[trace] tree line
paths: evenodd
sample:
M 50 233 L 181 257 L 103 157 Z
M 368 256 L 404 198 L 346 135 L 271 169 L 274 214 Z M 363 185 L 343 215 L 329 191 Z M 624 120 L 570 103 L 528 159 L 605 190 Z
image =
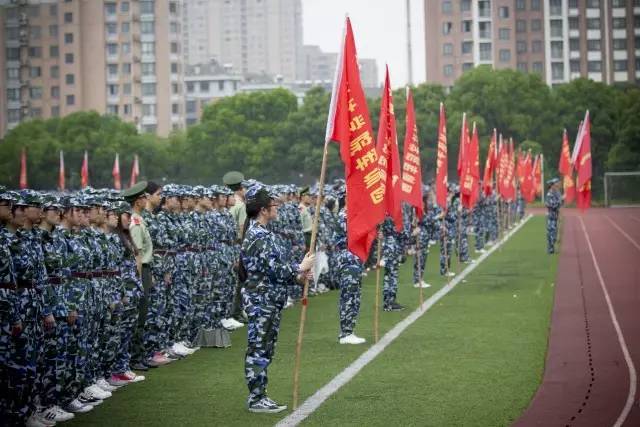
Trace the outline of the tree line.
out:
M 318 178 L 322 156 L 330 94 L 320 87 L 309 90 L 300 106 L 294 94 L 284 89 L 265 92 L 245 93 L 222 99 L 205 107 L 201 121 L 185 130 L 172 133 L 168 138 L 138 133 L 134 125 L 121 121 L 118 117 L 89 112 L 79 112 L 64 117 L 24 122 L 9 132 L 0 144 L 0 184 L 13 188 L 18 187 L 21 149 L 27 149 L 29 186 L 38 189 L 54 189 L 57 183 L 59 150 L 64 150 L 67 188 L 79 188 L 82 157 L 85 150 L 89 152 L 90 184 L 95 187 L 111 187 L 111 173 L 115 152 L 119 153 L 121 173 L 126 183 L 134 154 L 139 154 L 141 178 L 189 184 L 219 184 L 224 173 L 230 170 L 241 170 L 245 175 L 268 183 L 287 182 L 310 184 Z M 470 122 L 475 121 L 481 137 L 481 164 L 482 168 L 493 128 L 515 141 L 517 145 L 544 154 L 546 176 L 556 174 L 564 127 L 568 132 L 572 145 L 585 110 L 589 108 L 592 121 L 593 190 L 597 198 L 601 193 L 603 172 L 608 171 L 640 170 L 640 88 L 634 85 L 610 86 L 582 78 L 556 87 L 549 87 L 537 74 L 526 74 L 511 70 L 492 70 L 487 67 L 477 67 L 463 75 L 450 90 L 435 84 L 422 84 L 413 88 L 424 181 L 428 182 L 435 174 L 435 164 L 439 103 L 445 102 L 447 122 L 450 180 L 456 180 L 456 166 L 462 113 L 466 112 Z M 397 89 L 393 94 L 400 152 L 405 134 L 405 89 Z M 331 143 L 329 151 L 328 178 L 342 177 L 343 171 L 336 144 Z M 380 107 L 378 99 L 368 99 L 372 123 L 376 132 Z

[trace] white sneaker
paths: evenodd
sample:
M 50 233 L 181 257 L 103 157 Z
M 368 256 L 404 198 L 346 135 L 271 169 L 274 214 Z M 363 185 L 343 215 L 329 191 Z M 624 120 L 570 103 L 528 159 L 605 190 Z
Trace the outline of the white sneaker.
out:
M 103 400 L 112 396 L 112 393 L 103 390 L 95 384 L 94 384 L 84 389 L 84 391 L 89 393 L 94 397 L 98 399 Z
M 192 352 L 193 353 L 194 353 L 200 349 L 200 347 L 195 347 L 184 341 L 182 341 L 178 343 L 187 349 L 187 350 Z
M 130 378 L 130 381 L 134 383 L 143 381 L 146 379 L 145 376 L 141 375 L 139 375 L 130 370 L 128 371 L 127 371 L 123 374 Z
M 48 424 L 41 421 L 38 416 L 34 413 L 28 418 L 26 423 L 26 427 L 49 427 L 55 425 L 55 421 L 54 424 Z
M 46 426 L 54 426 L 56 423 L 56 419 L 55 421 L 56 413 L 52 406 L 51 408 L 41 408 L 36 411 L 30 418 L 32 418 L 42 424 Z M 29 423 L 26 424 L 29 425 Z
M 350 334 L 346 336 L 339 339 L 339 344 L 362 344 L 366 342 L 366 339 L 359 337 L 354 334 Z
M 422 283 L 416 283 L 414 284 L 414 288 L 426 288 L 431 287 L 431 285 L 423 281 L 420 282 Z
M 287 299 L 286 305 L 283 307 L 286 309 L 292 307 L 294 305 L 293 301 L 289 296 Z
M 95 385 L 96 385 L 102 390 L 106 392 L 111 392 L 117 389 L 118 387 L 110 385 L 104 378 L 102 378 L 97 381 Z
M 450 271 L 446 273 L 446 276 L 451 277 L 455 276 L 456 273 L 451 271 Z
M 59 407 L 59 406 L 56 405 L 51 408 L 55 411 L 55 421 L 58 422 L 62 422 L 70 420 L 76 417 L 72 412 L 68 412 Z
M 181 342 L 173 344 L 178 346 L 176 347 L 182 352 L 187 354 L 188 355 L 194 354 L 196 350 L 191 348 L 187 347 L 185 343 Z
M 233 318 L 232 318 L 228 320 L 230 320 L 230 322 L 231 326 L 235 329 L 241 328 L 245 326 L 244 324 L 240 322 Z
M 186 356 L 192 354 L 192 352 L 189 352 L 185 347 L 178 344 L 179 343 L 174 343 L 171 347 L 171 351 L 176 354 L 180 356 Z
M 91 411 L 94 407 L 90 405 L 84 405 L 80 403 L 78 399 L 75 399 L 69 403 L 65 408 L 66 412 L 77 413 L 85 413 Z

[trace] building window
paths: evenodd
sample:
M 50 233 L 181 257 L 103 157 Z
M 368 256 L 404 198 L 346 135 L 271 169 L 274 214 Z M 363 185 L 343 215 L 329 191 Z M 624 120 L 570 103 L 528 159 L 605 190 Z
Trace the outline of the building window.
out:
M 127 42 L 126 43 L 122 43 L 121 47 L 121 51 L 122 55 L 129 55 L 131 52 L 131 44 Z
M 114 77 L 117 76 L 118 72 L 118 64 L 108 64 L 107 67 L 107 73 L 110 77 Z
M 51 109 L 51 117 L 53 117 L 55 118 L 60 116 L 60 107 L 58 106 L 52 106 Z
M 119 85 L 115 84 L 108 84 L 107 87 L 107 92 L 109 96 L 117 96 L 119 92 Z
M 526 0 L 516 0 L 516 10 L 521 11 L 525 10 L 526 8 Z
M 562 14 L 562 0 L 551 0 L 549 1 L 550 7 L 550 15 L 555 16 L 561 16 Z
M 144 125 L 143 128 L 143 132 L 148 133 L 155 133 L 157 129 L 157 126 L 155 125 Z
M 527 51 L 527 42 L 525 41 L 517 41 L 516 46 L 517 53 L 526 53 Z
M 462 12 L 467 12 L 471 10 L 471 0 L 462 0 L 461 3 L 461 7 L 460 7 Z
M 57 4 L 53 4 L 49 6 L 49 12 L 50 16 L 57 16 L 58 12 Z
M 573 38 L 569 39 L 569 46 L 571 51 L 579 51 L 580 49 L 580 39 L 576 38 Z
M 141 64 L 142 74 L 144 76 L 148 76 L 155 75 L 155 63 L 143 63 Z
M 444 76 L 445 76 L 449 77 L 453 75 L 453 65 L 449 64 L 445 65 L 444 64 L 443 71 Z
M 452 12 L 452 5 L 451 1 L 446 0 L 442 2 L 442 13 L 445 14 L 451 14 Z
M 52 86 L 50 89 L 50 95 L 52 99 L 59 99 L 60 95 L 60 90 L 59 86 Z
M 491 11 L 490 0 L 479 0 L 478 3 L 478 12 L 480 17 L 487 17 L 487 18 L 491 16 Z
M 470 20 L 463 20 L 461 23 L 461 31 L 464 33 L 470 33 L 472 30 L 472 21 Z
M 51 45 L 53 46 L 49 46 L 49 57 L 51 58 L 55 58 L 59 57 L 59 47 L 56 45 Z
M 448 35 L 451 33 L 452 29 L 452 23 L 450 22 L 444 22 L 442 25 L 442 34 L 444 35 Z
M 11 61 L 15 61 L 20 59 L 20 49 L 18 48 L 6 48 L 6 56 L 7 60 Z
M 509 9 L 507 6 L 503 6 L 498 8 L 498 16 L 503 19 L 509 18 Z
M 580 73 L 580 61 L 578 60 L 571 60 L 570 63 L 570 71 L 573 73 Z
M 518 62 L 517 65 L 517 70 L 521 72 L 526 73 L 528 70 L 528 64 L 525 62 Z
M 602 70 L 602 62 L 600 61 L 588 61 L 587 64 L 587 68 L 588 72 L 601 72 Z
M 532 67 L 532 71 L 541 74 L 543 71 L 543 63 L 541 62 L 533 62 Z
M 578 8 L 578 0 L 569 0 L 569 7 L 572 8 Z
M 49 73 L 51 78 L 59 78 L 59 66 L 55 65 L 57 66 L 51 66 L 50 69 L 50 73 Z
M 587 0 L 587 7 L 590 8 L 600 8 L 600 0 Z
M 130 75 L 131 73 L 131 63 L 123 63 L 122 66 L 122 74 L 125 75 Z
M 29 36 L 31 40 L 37 40 L 41 39 L 41 32 L 42 34 L 41 27 L 39 26 L 31 26 L 29 32 Z
M 128 22 L 123 22 L 121 25 L 121 32 L 124 34 L 128 34 L 130 31 L 130 23 Z
M 628 67 L 628 63 L 627 60 L 617 60 L 613 61 L 613 67 L 614 71 L 627 71 Z
M 118 53 L 118 44 L 116 43 L 108 43 L 106 47 L 108 57 L 109 56 L 116 56 Z
M 122 1 L 120 5 L 120 9 L 121 13 L 128 13 L 130 9 L 130 5 L 129 1 Z
M 542 41 L 538 40 L 534 40 L 531 44 L 531 51 L 534 53 L 538 53 L 542 51 Z
M 155 24 L 154 21 L 145 21 L 141 22 L 141 33 L 144 34 L 154 34 L 154 28 Z
M 123 107 L 123 113 L 125 116 L 129 116 L 131 113 L 132 109 L 131 104 L 124 104 Z
M 220 80 L 219 82 L 218 80 L 218 87 L 219 91 L 223 91 L 224 89 L 225 84 L 224 80 Z
M 19 79 L 20 71 L 19 73 L 19 68 L 15 68 L 11 67 L 12 68 L 7 68 L 7 78 L 10 79 Z
M 170 25 L 170 33 L 175 34 L 179 33 L 179 24 L 176 22 L 171 22 Z
M 65 33 L 64 38 L 65 44 L 72 44 L 74 40 L 74 34 L 72 33 Z
M 563 42 L 561 41 L 553 41 L 550 43 L 551 49 L 551 58 L 554 59 L 563 59 Z
M 108 35 L 116 35 L 118 26 L 117 23 L 107 23 L 106 26 L 106 31 Z
M 10 101 L 20 101 L 20 90 L 11 88 L 12 89 L 7 89 L 7 100 Z
M 64 15 L 64 22 L 67 23 L 73 23 L 73 13 L 70 12 L 66 12 Z
M 41 77 L 41 67 L 37 66 L 31 66 L 29 70 L 29 74 L 30 78 L 37 78 Z
M 587 50 L 590 51 L 601 51 L 601 41 L 599 40 L 587 40 Z
M 626 29 L 626 18 L 622 17 L 618 18 L 613 18 L 612 23 L 613 28 L 616 29 Z
M 75 105 L 75 96 L 73 95 L 67 95 L 66 98 L 66 105 L 73 106 L 71 105 Z
M 499 39 L 502 40 L 509 40 L 510 38 L 510 31 L 512 31 L 508 28 L 500 28 L 499 31 Z
M 587 29 L 600 29 L 600 19 L 598 18 L 588 18 L 587 21 Z
M 36 118 L 40 118 L 42 115 L 42 109 L 40 108 L 32 108 L 31 111 L 31 117 Z
M 12 123 L 20 121 L 20 110 L 18 109 L 9 109 L 7 113 L 8 121 L 8 122 Z
M 74 62 L 74 57 L 73 53 L 66 53 L 65 56 L 65 63 L 68 64 L 73 64 Z
M 541 4 L 540 0 L 531 0 L 531 10 L 536 11 L 540 10 L 541 8 Z
M 491 60 L 491 43 L 480 43 L 479 45 L 480 59 L 484 61 Z
M 532 19 L 531 22 L 531 31 L 533 32 L 537 32 L 541 31 L 542 27 L 542 21 L 539 19 Z
M 29 90 L 30 98 L 33 100 L 38 100 L 42 98 L 42 88 L 40 87 L 31 87 Z
M 174 54 L 178 54 L 179 52 L 179 46 L 177 42 L 171 42 L 170 47 L 170 53 Z
M 626 7 L 626 0 L 612 0 L 612 6 L 615 7 Z
M 155 116 L 156 112 L 156 105 L 154 104 L 143 104 L 142 107 L 142 112 L 144 116 Z
M 189 93 L 193 93 L 195 90 L 195 86 L 193 82 L 187 82 L 186 85 L 188 94 Z
M 141 51 L 143 55 L 148 54 L 154 54 L 155 50 L 155 43 L 151 42 L 145 42 L 141 44 Z
M 499 52 L 499 58 L 501 62 L 509 62 L 511 59 L 511 51 L 508 49 L 500 49 Z
M 28 52 L 30 58 L 41 58 L 42 56 L 42 48 L 38 46 L 33 46 L 35 47 L 29 47 Z
M 200 91 L 203 92 L 208 92 L 209 90 L 209 82 L 207 81 L 202 81 L 204 82 L 200 82 Z
M 148 0 L 144 0 L 146 1 L 140 1 L 140 10 L 141 14 L 153 14 L 154 12 L 154 1 Z
M 75 78 L 74 74 L 66 74 L 65 77 L 65 81 L 67 85 L 73 85 L 75 82 Z
M 563 28 L 562 21 L 560 20 L 551 20 L 550 23 L 550 33 L 551 37 L 562 37 L 563 35 Z
M 107 114 L 116 115 L 118 114 L 119 106 L 117 105 L 107 105 L 107 110 L 106 112 Z
M 116 14 L 117 10 L 116 3 L 112 3 L 110 2 L 104 4 L 105 9 L 105 13 L 107 16 L 114 15 Z
M 144 83 L 140 86 L 142 86 L 142 95 L 145 96 L 155 96 L 156 94 L 156 84 L 154 83 Z
M 568 22 L 570 31 L 571 30 L 579 30 L 579 18 L 577 17 L 569 17 Z
M 190 100 L 186 102 L 186 113 L 189 114 L 195 113 L 196 111 L 197 104 L 196 101 Z
M 179 69 L 178 64 L 178 63 L 173 62 L 175 63 L 171 63 L 170 70 L 171 74 L 177 74 Z
M 124 84 L 123 85 L 123 95 L 131 95 L 132 91 L 132 87 L 131 83 L 126 83 Z
M 473 42 L 471 41 L 465 41 L 461 43 L 461 48 L 462 54 L 468 54 L 472 53 L 473 46 Z
M 17 27 L 6 27 L 6 39 L 9 40 L 18 40 L 19 38 L 19 28 Z
M 59 37 L 58 36 L 58 26 L 56 25 L 50 25 L 49 28 L 49 36 L 55 38 Z
M 627 40 L 625 39 L 613 39 L 613 46 L 614 50 L 626 50 L 627 48 Z
M 527 26 L 527 24 L 525 20 L 519 19 L 517 20 L 516 21 L 516 32 L 522 33 L 520 32 L 526 32 Z
M 175 15 L 178 13 L 178 6 L 176 2 L 170 2 L 169 5 L 169 10 L 170 14 Z M 259 1 L 258 2 L 259 4 Z
M 177 115 L 178 115 L 180 111 L 179 106 L 179 104 L 175 103 L 173 103 L 172 106 L 172 114 Z
M 39 5 L 32 5 L 28 7 L 28 15 L 31 17 L 38 17 L 40 13 Z
M 444 43 L 442 47 L 442 52 L 443 56 L 449 56 L 453 54 L 453 44 L 451 43 Z
M 492 38 L 491 29 L 491 22 L 479 22 L 479 37 L 482 38 Z

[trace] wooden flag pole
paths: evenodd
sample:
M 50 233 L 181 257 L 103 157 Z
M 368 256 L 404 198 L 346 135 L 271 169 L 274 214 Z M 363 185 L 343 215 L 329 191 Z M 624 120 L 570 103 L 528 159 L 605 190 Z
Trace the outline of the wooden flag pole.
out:
M 303 289 L 302 304 L 300 315 L 299 329 L 296 344 L 295 359 L 293 377 L 293 409 L 297 409 L 298 403 L 299 378 L 301 359 L 302 344 L 304 333 L 304 328 L 306 320 L 308 297 L 309 279 L 305 277 Z M 319 185 L 319 194 L 316 203 L 312 227 L 309 251 L 311 253 L 315 253 L 315 250 L 322 199 L 324 195 L 324 185 L 326 172 L 328 148 L 328 138 L 325 142 Z
M 380 272 L 381 268 L 380 264 L 382 251 L 382 244 L 383 234 L 381 230 L 378 234 L 378 238 L 376 256 L 376 280 L 375 293 L 374 316 L 374 342 L 377 343 L 379 339 L 379 322 L 380 300 Z

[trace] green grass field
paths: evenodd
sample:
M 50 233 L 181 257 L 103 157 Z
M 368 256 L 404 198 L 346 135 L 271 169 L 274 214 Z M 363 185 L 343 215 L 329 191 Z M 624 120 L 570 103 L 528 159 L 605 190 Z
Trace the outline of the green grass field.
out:
M 347 385 L 320 407 L 305 423 L 313 425 L 508 425 L 525 409 L 538 386 L 543 372 L 557 258 L 545 253 L 544 217 L 535 217 L 506 244 L 490 256 L 461 283 L 407 330 Z M 191 426 L 216 425 L 272 425 L 286 414 L 268 415 L 251 414 L 245 410 L 246 388 L 243 375 L 243 357 L 246 345 L 246 334 L 244 329 L 233 333 L 231 349 L 203 349 L 185 360 L 148 372 L 147 381 L 125 387 L 89 414 L 81 415 L 66 425 L 168 425 Z M 300 391 L 302 400 L 325 384 L 366 350 L 372 341 L 373 308 L 375 277 L 373 272 L 364 280 L 362 309 L 356 333 L 370 341 L 364 346 L 338 346 L 337 291 L 310 299 L 304 344 Z M 275 359 L 269 371 L 269 393 L 275 400 L 290 404 L 295 343 L 300 310 L 298 306 L 285 311 Z M 412 259 L 401 270 L 398 298 L 409 309 L 396 313 L 381 313 L 381 335 L 418 306 L 418 290 L 411 286 Z M 447 282 L 437 274 L 438 246 L 433 246 L 429 255 L 426 278 L 433 286 L 425 291 L 425 299 Z

